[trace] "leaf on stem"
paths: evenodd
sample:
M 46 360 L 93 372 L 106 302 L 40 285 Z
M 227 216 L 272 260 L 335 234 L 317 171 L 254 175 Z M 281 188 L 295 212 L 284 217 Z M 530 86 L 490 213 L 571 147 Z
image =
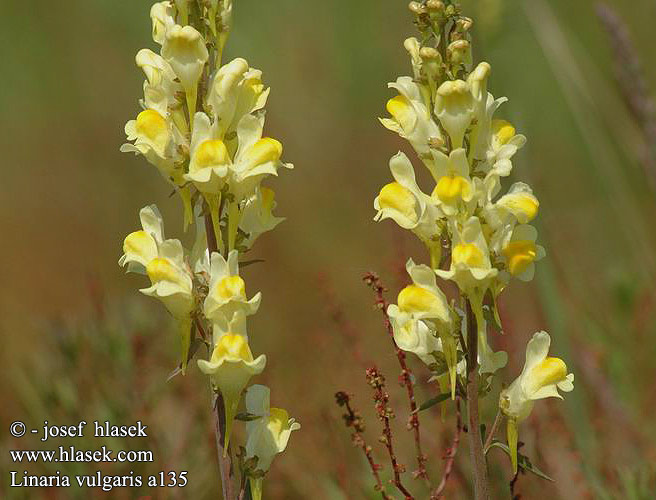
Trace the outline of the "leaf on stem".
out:
M 526 456 L 518 453 L 518 465 L 520 468 L 532 473 L 541 478 L 555 483 L 555 480 L 540 470 L 537 466 L 533 465 L 529 458 Z M 502 449 L 510 458 L 510 450 L 507 445 L 498 441 L 494 441 L 490 446 L 489 449 L 496 447 Z
M 419 408 L 412 413 L 420 412 L 430 408 L 448 399 L 451 397 L 450 393 L 442 393 L 428 400 L 421 404 Z

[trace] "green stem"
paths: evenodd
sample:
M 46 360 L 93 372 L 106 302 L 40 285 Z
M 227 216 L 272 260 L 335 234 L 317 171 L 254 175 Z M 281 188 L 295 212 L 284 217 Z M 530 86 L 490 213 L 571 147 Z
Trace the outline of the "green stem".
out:
M 228 252 L 229 252 L 235 249 L 236 241 L 240 219 L 241 215 L 239 209 L 239 205 L 237 201 L 233 201 L 229 203 L 228 212 Z
M 476 321 L 470 301 L 466 299 L 467 325 L 467 385 L 466 390 L 468 413 L 468 431 L 470 454 L 473 470 L 474 480 L 475 500 L 490 500 L 488 474 L 487 467 L 480 430 L 478 400 L 478 335 Z
M 186 96 L 186 100 L 188 109 L 189 119 L 189 130 L 193 132 L 193 127 L 194 117 L 196 112 L 197 100 L 197 89 L 193 89 L 193 90 L 185 92 Z
M 229 448 L 225 445 L 226 425 L 225 405 L 223 397 L 220 392 L 215 392 L 213 388 L 212 410 L 215 429 L 215 435 L 217 447 L 218 462 L 221 478 L 223 497 L 224 500 L 234 500 L 236 497 L 233 481 L 233 476 L 232 457 Z M 210 253 L 218 251 L 217 238 L 213 226 L 210 214 L 205 216 L 205 224 L 207 235 L 208 249 Z

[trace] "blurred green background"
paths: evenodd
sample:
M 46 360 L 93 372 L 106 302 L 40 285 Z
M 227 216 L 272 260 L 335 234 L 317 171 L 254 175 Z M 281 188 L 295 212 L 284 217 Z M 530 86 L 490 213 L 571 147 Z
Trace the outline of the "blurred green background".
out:
M 2 498 L 89 498 L 102 495 L 99 490 L 24 490 L 8 488 L 8 470 L 51 472 L 121 474 L 131 469 L 148 475 L 163 470 L 190 470 L 186 490 L 113 490 L 111 498 L 215 498 L 219 496 L 206 380 L 196 370 L 166 383 L 178 349 L 165 309 L 138 293 L 144 277 L 124 274 L 117 264 L 124 236 L 138 226 L 138 209 L 156 201 L 165 216 L 168 237 L 183 237 L 178 201 L 145 159 L 119 153 L 125 122 L 137 113 L 143 77 L 133 61 L 139 47 L 155 48 L 150 38 L 149 1 L 69 0 L 65 2 L 4 0 L 0 22 L 0 145 L 4 170 L 0 186 L 0 244 L 1 426 Z M 576 377 L 576 389 L 563 401 L 542 401 L 521 429 L 525 453 L 556 482 L 521 475 L 515 489 L 526 498 L 652 498 L 656 489 L 656 362 L 656 250 L 653 136 L 645 117 L 656 81 L 653 23 L 656 3 L 646 0 L 609 2 L 635 45 L 635 54 L 622 52 L 617 30 L 603 28 L 592 1 L 468 0 L 462 6 L 475 20 L 475 58 L 492 63 L 491 92 L 511 98 L 499 113 L 529 137 L 528 145 L 516 156 L 513 180 L 530 181 L 540 201 L 540 238 L 548 253 L 531 284 L 516 283 L 501 297 L 505 336 L 494 335 L 493 346 L 508 350 L 511 360 L 503 375 L 508 382 L 521 370 L 527 338 L 541 328 L 552 333 L 554 354 L 565 358 Z M 289 410 L 304 426 L 273 466 L 265 486 L 269 498 L 376 498 L 362 455 L 353 447 L 332 396 L 338 389 L 351 392 L 368 425 L 367 438 L 376 448 L 379 431 L 363 369 L 375 361 L 386 375 L 398 418 L 393 422 L 401 461 L 414 470 L 405 396 L 396 383 L 398 365 L 361 274 L 376 270 L 394 294 L 404 282 L 402 268 L 405 258 L 426 259 L 415 242 L 391 222 L 374 224 L 372 202 L 380 187 L 389 181 L 388 158 L 406 145 L 377 123 L 391 94 L 385 83 L 411 71 L 401 41 L 415 33 L 405 1 L 236 0 L 234 29 L 226 56 L 242 56 L 262 71 L 270 89 L 266 133 L 283 141 L 286 159 L 297 167 L 274 181 L 280 214 L 288 221 L 260 239 L 253 253 L 267 262 L 244 270 L 250 292 L 263 291 L 263 305 L 250 324 L 253 352 L 268 354 L 268 368 L 258 381 L 272 386 L 272 402 Z M 7 449 L 40 448 L 32 437 L 9 438 L 8 425 L 19 418 L 31 425 L 112 419 L 125 425 L 141 418 L 151 429 L 148 442 L 111 442 L 114 448 L 154 449 L 156 463 L 127 466 L 88 464 L 64 467 L 11 464 Z M 442 422 L 436 409 L 421 415 L 430 476 L 438 482 L 443 468 L 442 456 L 454 430 L 453 416 Z M 468 457 L 463 441 L 446 497 L 470 498 Z M 509 498 L 510 468 L 504 455 L 490 453 L 496 498 Z M 423 367 L 414 361 L 420 402 L 435 392 Z M 640 59 L 647 89 L 637 85 L 629 55 Z M 497 392 L 490 394 L 482 413 L 488 425 L 494 416 Z M 91 439 L 60 444 L 96 448 L 105 442 Z M 419 499 L 426 492 L 406 474 Z M 376 461 L 385 463 L 381 448 Z

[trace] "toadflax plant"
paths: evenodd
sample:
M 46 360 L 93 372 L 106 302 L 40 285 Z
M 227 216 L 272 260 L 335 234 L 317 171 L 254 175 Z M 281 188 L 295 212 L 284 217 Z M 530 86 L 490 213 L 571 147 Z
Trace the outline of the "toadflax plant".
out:
M 179 240 L 165 238 L 162 216 L 154 204 L 140 210 L 141 228 L 125 237 L 120 264 L 130 271 L 148 275 L 150 286 L 139 291 L 160 300 L 178 324 L 181 362 L 175 373 L 185 374 L 200 345 L 206 344 L 209 358 L 196 360 L 199 370 L 208 377 L 214 397 L 212 402 L 224 499 L 242 498 L 248 486 L 252 499 L 261 499 L 263 478 L 276 454 L 284 451 L 292 431 L 301 428 L 285 410 L 270 407 L 270 389 L 261 385 L 248 386 L 252 377 L 261 373 L 266 366 L 266 355 L 253 355 L 247 331 L 247 318 L 259 310 L 261 292 L 248 299 L 244 280 L 240 275 L 240 260 L 261 234 L 273 229 L 283 220 L 271 214 L 275 207 L 274 192 L 262 184 L 265 179 L 293 166 L 281 161 L 282 143 L 262 135 L 268 91 L 262 83 L 262 74 L 240 57 L 224 64 L 221 57 L 231 27 L 232 0 L 178 0 L 155 3 L 150 11 L 153 41 L 160 46 L 159 54 L 147 48 L 137 52 L 136 63 L 145 72 L 144 96 L 139 105 L 144 109 L 124 126 L 128 141 L 120 150 L 141 155 L 158 170 L 182 201 L 185 232 L 192 225 L 196 242 L 188 251 Z M 241 479 L 238 491 L 233 476 L 231 441 L 233 423 L 238 416 L 246 422 L 246 442 L 238 455 Z M 238 413 L 244 391 L 246 412 Z
M 380 119 L 383 125 L 409 142 L 416 155 L 414 162 L 426 168 L 432 183 L 426 192 L 419 187 L 412 160 L 401 151 L 388 162 L 394 180 L 384 186 L 374 200 L 377 221 L 388 219 L 414 233 L 427 248 L 427 264 L 407 260 L 406 269 L 412 283 L 399 292 L 396 304 L 388 305 L 381 296 L 382 289 L 372 274 L 365 279 L 379 292 L 379 303 L 389 321 L 396 346 L 404 352 L 413 353 L 428 367 L 445 397 L 434 400 L 452 399 L 459 420 L 460 399 L 466 402 L 468 435 L 476 499 L 490 499 L 486 458 L 487 451 L 494 446 L 507 450 L 516 474 L 518 467 L 518 427 L 531 411 L 536 400 L 560 396 L 559 391 L 572 391 L 574 378 L 562 360 L 548 356 L 550 337 L 546 332 L 538 332 L 528 341 L 524 370 L 512 384 L 500 392 L 498 416 L 483 443 L 478 407 L 480 399 L 491 391 L 492 380 L 507 363 L 507 353 L 493 350 L 488 334 L 488 321 L 498 332 L 502 329 L 496 305 L 499 295 L 513 280 L 530 281 L 534 276 L 535 263 L 544 257 L 544 249 L 536 243 L 538 231 L 529 223 L 537 216 L 539 204 L 529 185 L 518 181 L 502 192 L 502 182 L 511 174 L 513 157 L 526 141 L 508 121 L 494 117 L 505 98 L 496 98 L 486 89 L 491 68 L 485 61 L 473 66 L 470 34 L 472 20 L 462 15 L 459 6 L 452 1 L 429 0 L 409 2 L 420 36 L 406 39 L 404 46 L 411 59 L 412 75 L 400 77 L 388 86 L 399 94 L 387 101 L 388 118 Z M 449 303 L 441 287 L 448 281 L 456 285 L 459 299 Z M 399 480 L 398 468 L 390 448 L 396 488 L 407 498 L 413 498 Z M 496 430 L 504 416 L 507 423 L 507 445 L 495 440 Z M 416 477 L 426 477 L 418 439 L 418 421 L 410 421 L 416 432 L 419 468 Z M 385 400 L 381 414 L 381 383 L 378 377 L 376 402 L 383 419 L 389 415 Z M 443 483 L 430 496 L 437 499 L 442 493 Z M 404 377 L 410 387 L 407 367 L 402 363 Z M 416 405 L 409 390 L 412 408 Z M 524 456 L 521 465 L 529 464 Z

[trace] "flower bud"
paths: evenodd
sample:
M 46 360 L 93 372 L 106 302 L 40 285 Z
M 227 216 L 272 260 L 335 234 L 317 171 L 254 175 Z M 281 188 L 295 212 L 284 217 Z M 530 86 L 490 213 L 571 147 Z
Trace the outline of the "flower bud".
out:
M 435 49 L 431 47 L 422 47 L 419 52 L 420 57 L 423 59 L 428 60 L 433 60 L 441 58 L 439 52 Z
M 444 3 L 440 0 L 428 0 L 426 6 L 430 13 L 440 12 L 444 12 L 445 8 L 445 7 Z
M 451 42 L 447 48 L 447 53 L 449 61 L 453 64 L 462 64 L 467 65 L 471 64 L 471 44 L 466 40 L 462 39 Z
M 422 64 L 421 69 L 423 74 L 424 74 L 430 79 L 434 81 L 438 81 L 440 72 L 442 71 L 442 59 L 440 53 L 435 49 L 431 47 L 422 47 L 419 52 L 419 55 L 422 60 Z
M 443 2 L 439 0 L 429 0 L 426 5 L 431 21 L 435 23 L 440 24 L 444 23 L 446 19 L 445 14 L 445 6 Z
M 464 32 L 465 31 L 469 31 L 473 25 L 473 21 L 471 18 L 463 17 L 459 19 L 458 20 L 456 24 L 456 25 L 459 30 Z
M 412 12 L 417 15 L 421 15 L 426 13 L 427 11 L 425 6 L 424 6 L 419 2 L 415 1 L 411 1 L 408 6 L 409 10 Z

